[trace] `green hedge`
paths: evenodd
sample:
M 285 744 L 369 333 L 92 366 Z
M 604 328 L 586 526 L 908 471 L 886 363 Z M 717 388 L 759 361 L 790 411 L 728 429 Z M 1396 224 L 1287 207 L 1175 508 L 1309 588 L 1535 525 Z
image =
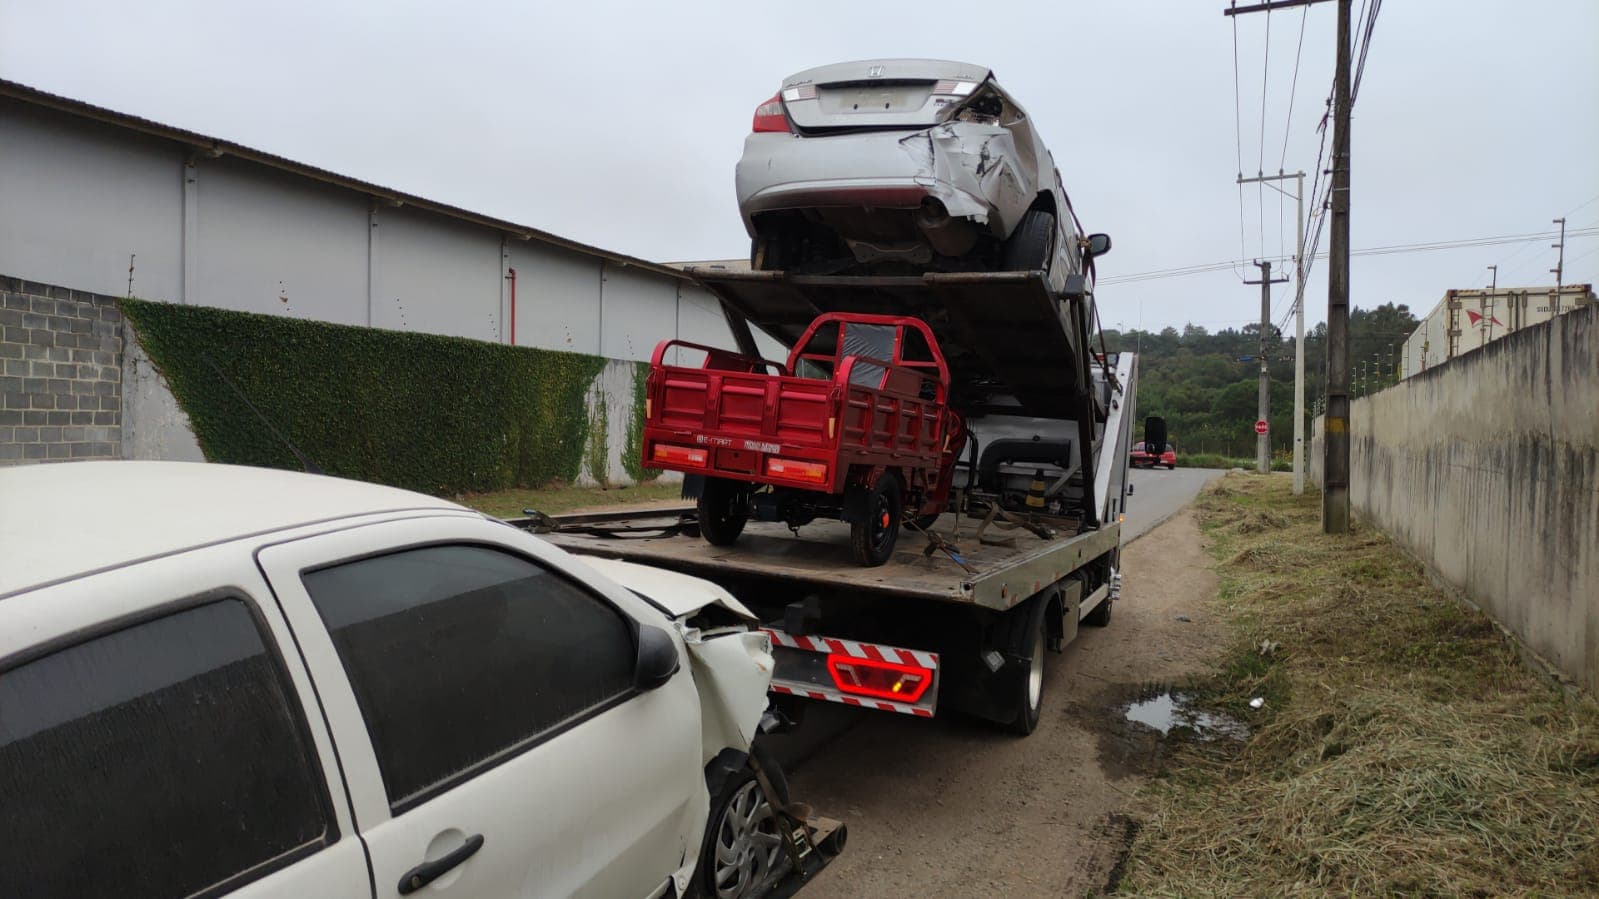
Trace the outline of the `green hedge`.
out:
M 188 416 L 204 453 L 211 461 L 295 469 L 300 463 L 218 375 L 219 369 L 277 428 L 326 473 L 435 493 L 528 487 L 577 476 L 582 463 L 589 424 L 584 395 L 605 364 L 603 358 L 432 335 L 390 331 L 126 299 L 121 303 L 142 344 Z

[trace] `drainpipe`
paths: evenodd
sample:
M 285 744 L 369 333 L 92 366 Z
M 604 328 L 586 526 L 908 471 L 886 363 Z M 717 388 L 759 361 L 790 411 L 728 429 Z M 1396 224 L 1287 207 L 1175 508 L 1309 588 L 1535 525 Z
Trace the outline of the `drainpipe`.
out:
M 507 277 L 509 281 L 509 343 L 514 346 L 516 342 L 516 293 L 517 275 L 515 267 L 507 267 Z

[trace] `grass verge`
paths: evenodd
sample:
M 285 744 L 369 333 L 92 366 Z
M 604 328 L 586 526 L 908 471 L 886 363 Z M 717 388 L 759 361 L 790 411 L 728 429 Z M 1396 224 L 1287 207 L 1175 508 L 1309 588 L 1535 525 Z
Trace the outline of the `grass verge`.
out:
M 1214 453 L 1179 453 L 1177 457 L 1178 467 L 1217 469 L 1242 468 L 1248 470 L 1254 470 L 1256 464 L 1254 459 L 1236 458 Z M 1273 459 L 1271 466 L 1273 471 L 1292 471 L 1291 460 Z
M 1243 745 L 1183 744 L 1174 747 L 1167 770 L 1141 794 L 1145 822 L 1131 849 L 1120 891 L 1144 895 L 1599 895 L 1599 709 L 1592 697 L 1571 695 L 1530 672 L 1492 622 L 1431 587 L 1421 566 L 1372 528 L 1334 537 L 1319 532 L 1319 495 L 1292 496 L 1284 480 L 1234 473 L 1212 486 L 1196 506 L 1222 578 L 1219 605 L 1237 634 L 1217 675 L 1196 685 L 1207 701 L 1252 722 L 1254 736 Z M 1260 712 L 1248 708 L 1252 696 L 1267 699 Z
M 463 495 L 456 501 L 487 514 L 503 518 L 519 517 L 529 508 L 549 514 L 560 514 L 578 509 L 599 508 L 679 499 L 681 495 L 681 483 L 664 484 L 652 482 L 633 486 L 602 488 L 557 485 L 531 489 L 514 489 Z

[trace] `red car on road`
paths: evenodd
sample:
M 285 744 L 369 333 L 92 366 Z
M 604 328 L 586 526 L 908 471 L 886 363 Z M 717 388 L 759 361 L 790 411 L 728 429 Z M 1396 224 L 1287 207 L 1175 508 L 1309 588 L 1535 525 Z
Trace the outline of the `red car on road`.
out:
M 1176 456 L 1174 448 L 1171 444 L 1165 444 L 1164 450 L 1158 453 L 1154 452 L 1155 446 L 1141 441 L 1133 444 L 1130 454 L 1129 462 L 1132 467 L 1148 467 L 1153 468 L 1163 466 L 1174 470 L 1176 466 Z

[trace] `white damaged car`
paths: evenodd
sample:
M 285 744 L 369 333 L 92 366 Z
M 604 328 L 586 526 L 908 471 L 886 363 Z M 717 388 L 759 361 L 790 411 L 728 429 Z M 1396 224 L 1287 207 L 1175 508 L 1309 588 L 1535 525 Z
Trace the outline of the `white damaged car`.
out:
M 983 66 L 940 60 L 884 59 L 826 65 L 785 78 L 778 92 L 758 107 L 735 175 L 739 206 L 752 243 L 752 268 L 817 274 L 1046 270 L 1056 287 L 1081 267 L 1083 246 L 1056 168 L 1030 117 Z M 1110 249 L 1106 238 L 1092 253 Z
M 631 564 L 582 561 L 530 534 L 444 500 L 372 484 L 272 470 L 186 463 L 89 462 L 0 469 L 0 808 L 0 874 L 6 896 L 181 896 L 388 897 L 419 893 L 465 897 L 753 897 L 789 868 L 772 802 L 788 803 L 780 771 L 761 761 L 770 789 L 759 788 L 750 750 L 765 712 L 773 656 L 746 609 L 716 585 Z

